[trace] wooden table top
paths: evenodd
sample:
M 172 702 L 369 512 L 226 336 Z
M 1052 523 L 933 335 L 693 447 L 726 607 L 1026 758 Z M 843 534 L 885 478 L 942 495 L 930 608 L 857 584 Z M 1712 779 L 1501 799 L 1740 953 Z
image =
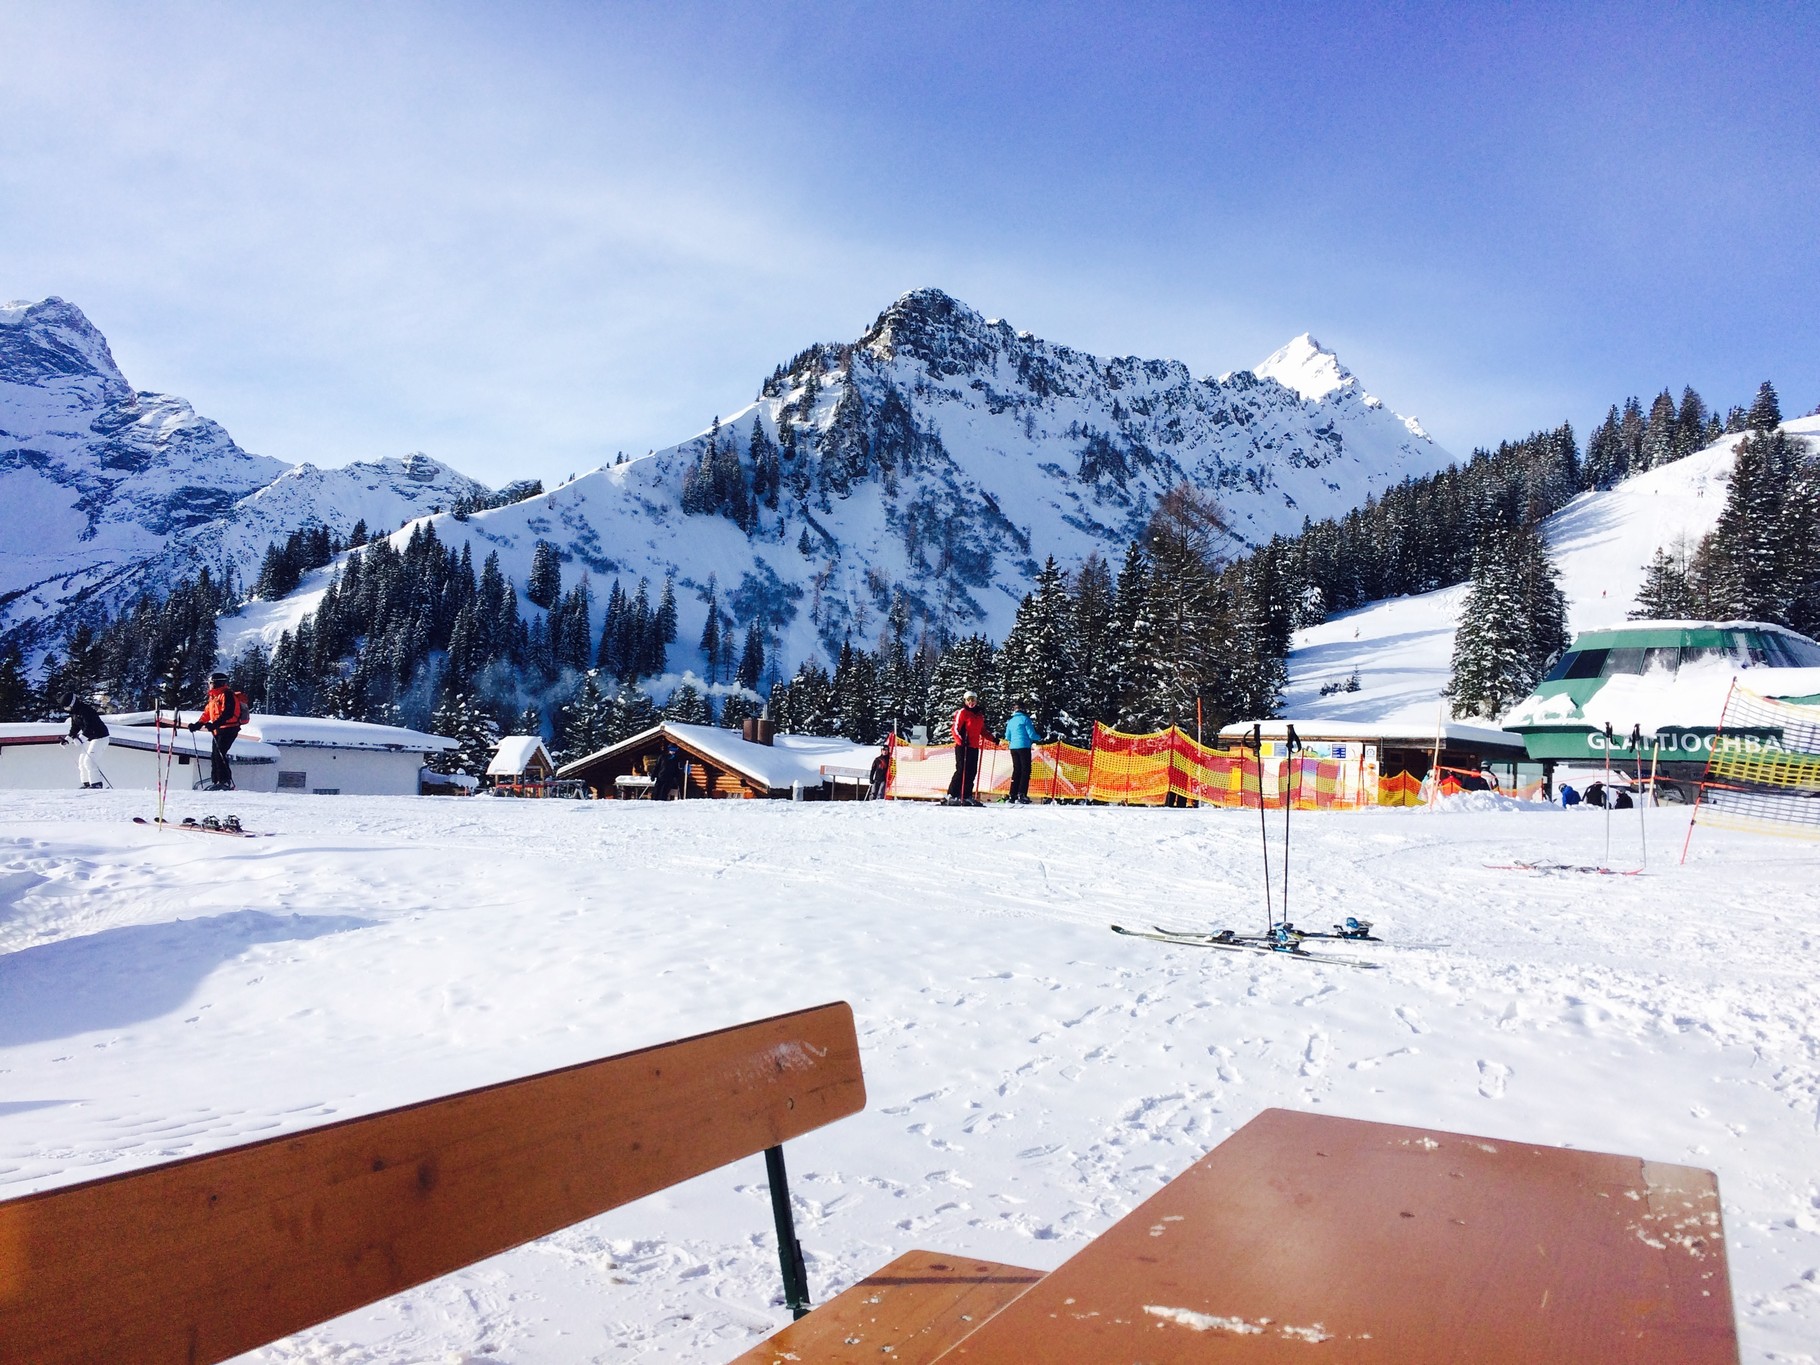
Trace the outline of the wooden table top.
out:
M 1170 1362 L 1381 1362 L 1385 1365 L 1609 1365 L 1737 1363 L 1739 1357 L 1715 1177 L 1709 1172 L 1633 1158 L 1487 1139 L 1282 1110 L 1266 1110 L 941 1358 L 943 1362 L 1166 1364 Z

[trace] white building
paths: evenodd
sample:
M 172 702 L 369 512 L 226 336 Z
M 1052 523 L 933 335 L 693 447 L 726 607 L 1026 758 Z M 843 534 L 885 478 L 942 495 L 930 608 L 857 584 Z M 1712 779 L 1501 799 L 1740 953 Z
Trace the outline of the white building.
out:
M 433 755 L 459 747 L 456 740 L 405 728 L 337 719 L 254 714 L 242 733 L 242 743 L 249 738 L 277 752 L 275 790 L 317 794 L 416 795 L 422 791 L 422 768 Z
M 208 780 L 210 771 L 211 735 L 206 731 L 155 729 L 149 712 L 141 725 L 132 717 L 107 716 L 111 740 L 97 762 L 106 784 L 120 789 L 156 790 L 163 770 L 172 790 L 189 790 Z M 68 722 L 0 724 L 0 789 L 53 789 L 78 786 L 77 748 L 59 745 L 68 732 Z M 280 750 L 244 732 L 229 753 L 236 785 L 240 790 L 268 792 L 278 789 Z

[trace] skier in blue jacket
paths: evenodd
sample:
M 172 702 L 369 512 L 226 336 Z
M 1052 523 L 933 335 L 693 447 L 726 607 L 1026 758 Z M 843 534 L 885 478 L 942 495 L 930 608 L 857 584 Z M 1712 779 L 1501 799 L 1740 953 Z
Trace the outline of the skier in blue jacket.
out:
M 1036 728 L 1021 704 L 1006 721 L 1004 738 L 1012 759 L 1012 773 L 1007 800 L 1007 804 L 1030 804 L 1028 792 L 1032 766 L 1032 747 L 1037 741 Z

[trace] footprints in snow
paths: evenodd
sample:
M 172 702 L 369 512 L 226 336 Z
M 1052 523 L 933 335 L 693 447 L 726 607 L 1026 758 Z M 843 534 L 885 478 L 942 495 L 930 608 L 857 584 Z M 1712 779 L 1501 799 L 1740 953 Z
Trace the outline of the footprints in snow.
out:
M 1480 1095 L 1489 1099 L 1499 1099 L 1504 1096 L 1507 1084 L 1513 1073 L 1510 1067 L 1502 1063 L 1484 1060 L 1477 1062 L 1479 1077 L 1478 1087 Z

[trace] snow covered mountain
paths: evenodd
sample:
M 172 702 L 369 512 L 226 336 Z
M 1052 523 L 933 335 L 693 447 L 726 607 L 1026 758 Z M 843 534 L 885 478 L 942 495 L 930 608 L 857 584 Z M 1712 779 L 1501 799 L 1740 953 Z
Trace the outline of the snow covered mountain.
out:
M 894 599 L 902 598 L 916 623 L 1001 637 L 1047 555 L 1070 568 L 1095 551 L 1116 560 L 1166 490 L 1186 480 L 1219 500 L 1234 551 L 1353 507 L 1402 479 L 1443 469 L 1452 458 L 1421 431 L 1368 396 L 1332 355 L 1302 337 L 1278 357 L 1305 354 L 1302 373 L 1328 366 L 1337 378 L 1311 399 L 1280 378 L 1248 371 L 1197 380 L 1181 362 L 1092 356 L 992 321 L 936 289 L 903 295 L 854 343 L 815 345 L 772 373 L 754 403 L 679 445 L 576 479 L 542 497 L 436 526 L 444 541 L 471 544 L 476 561 L 497 550 L 506 573 L 523 585 L 537 540 L 549 540 L 563 556 L 565 585 L 589 574 L 598 613 L 612 582 L 678 580 L 681 656 L 700 633 L 712 577 L 719 605 L 739 625 L 756 620 L 771 634 L 773 657 L 786 663 L 837 651 L 843 639 L 873 644 Z M 318 574 L 287 602 L 250 606 L 229 649 L 253 635 L 271 642 L 318 599 L 327 574 Z
M 161 587 L 203 565 L 251 577 L 270 542 L 317 521 L 345 534 L 359 518 L 388 529 L 483 486 L 421 454 L 325 470 L 250 454 L 181 398 L 135 390 L 121 373 L 104 338 L 77 307 L 55 297 L 0 306 L 0 633 L 23 626 L 26 640 L 58 634 L 69 612 L 91 601 L 110 607 L 148 587 Z
M 1635 602 L 1649 561 L 1658 548 L 1693 547 L 1713 529 L 1726 503 L 1738 434 L 1729 436 L 1681 460 L 1639 474 L 1610 489 L 1583 493 L 1543 523 L 1544 535 L 1558 567 L 1573 633 L 1622 625 Z M 1281 714 L 1296 719 L 1433 724 L 1442 710 L 1441 693 L 1450 680 L 1454 637 L 1468 584 L 1462 583 L 1427 593 L 1375 602 L 1296 633 L 1289 661 L 1290 679 Z M 1784 421 L 1783 431 L 1820 445 L 1820 416 Z M 1321 693 L 1321 688 L 1344 682 L 1356 669 L 1361 690 Z

